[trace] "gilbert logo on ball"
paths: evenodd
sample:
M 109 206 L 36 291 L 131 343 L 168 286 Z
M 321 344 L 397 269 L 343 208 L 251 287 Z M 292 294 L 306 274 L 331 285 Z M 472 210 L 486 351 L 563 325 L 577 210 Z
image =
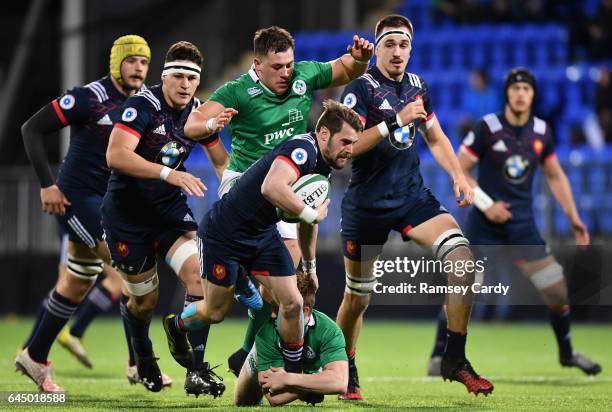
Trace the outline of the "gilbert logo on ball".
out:
M 297 180 L 292 186 L 293 192 L 307 205 L 313 208 L 320 206 L 329 196 L 330 190 L 330 184 L 328 178 L 319 174 L 308 174 Z M 296 223 L 301 220 L 296 216 L 285 212 L 278 208 L 277 209 L 277 214 L 281 220 L 291 223 Z

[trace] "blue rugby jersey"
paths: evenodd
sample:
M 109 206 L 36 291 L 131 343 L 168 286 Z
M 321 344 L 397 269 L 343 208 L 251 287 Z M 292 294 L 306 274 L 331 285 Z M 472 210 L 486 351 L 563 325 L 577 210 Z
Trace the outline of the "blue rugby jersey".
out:
M 179 171 L 185 171 L 184 162 L 197 142 L 184 136 L 184 126 L 190 113 L 202 103 L 195 97 L 181 110 L 174 109 L 167 104 L 164 98 L 161 84 L 133 95 L 125 102 L 121 116 L 115 126 L 131 134 L 139 139 L 135 152 L 146 160 L 166 166 Z M 109 181 L 107 197 L 121 210 L 138 214 L 165 213 L 166 209 L 185 196 L 179 188 L 159 179 L 143 179 L 126 175 L 113 170 Z M 199 143 L 212 146 L 218 142 L 218 135 L 213 135 Z
M 510 203 L 513 216 L 512 221 L 532 219 L 533 215 L 532 205 L 533 199 L 533 179 L 539 164 L 556 155 L 550 128 L 545 121 L 532 115 L 527 123 L 520 130 L 520 135 L 516 134 L 517 129 L 509 124 L 502 113 L 496 114 L 491 113 L 484 116 L 464 138 L 461 150 L 477 161 L 478 181 L 479 186 L 493 199 Z M 474 208 L 471 213 L 483 214 L 478 209 Z
M 62 191 L 77 192 L 84 195 L 90 194 L 105 195 L 110 172 L 106 160 L 106 152 L 109 138 L 114 123 L 121 117 L 121 107 L 128 97 L 118 91 L 109 77 L 105 77 L 81 87 L 74 87 L 53 101 L 52 105 L 60 121 L 66 126 L 70 125 L 70 143 L 68 151 L 59 172 L 57 183 Z
M 212 224 L 207 227 L 217 234 L 229 237 L 238 232 L 255 236 L 264 232 L 272 227 L 280 220 L 276 212 L 276 207 L 269 202 L 261 193 L 262 184 L 274 160 L 278 158 L 286 162 L 293 167 L 299 177 L 313 173 L 329 176 L 331 172 L 329 165 L 323 160 L 317 144 L 316 137 L 312 134 L 304 134 L 293 137 L 282 143 L 266 154 L 250 167 L 245 172 L 227 194 L 214 204 L 211 211 Z M 200 233 L 201 237 L 205 239 L 206 233 Z
M 417 74 L 405 73 L 401 82 L 391 80 L 384 76 L 377 67 L 373 66 L 364 75 L 347 85 L 342 95 L 343 103 L 357 112 L 364 123 L 366 129 L 373 127 L 387 118 L 396 115 L 405 105 L 422 97 L 427 115 L 427 122 L 417 121 L 397 130 L 381 141 L 369 151 L 355 158 L 352 163 L 352 175 L 343 201 L 348 201 L 359 207 L 374 209 L 391 209 L 404 206 L 416 198 L 425 187 L 419 168 L 419 160 L 415 144 L 416 130 L 429 127 L 435 117 L 427 84 Z

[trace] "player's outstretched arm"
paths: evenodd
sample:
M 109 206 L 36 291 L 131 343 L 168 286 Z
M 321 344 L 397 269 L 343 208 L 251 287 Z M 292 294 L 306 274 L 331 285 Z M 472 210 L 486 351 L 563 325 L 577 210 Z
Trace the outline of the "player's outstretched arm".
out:
M 109 139 L 109 143 L 106 154 L 107 163 L 110 168 L 123 174 L 143 179 L 160 179 L 165 181 L 184 190 L 187 194 L 202 197 L 206 188 L 200 179 L 186 172 L 174 170 L 162 165 L 148 161 L 134 151 L 138 145 L 139 139 L 135 136 L 120 128 L 114 127 Z
M 348 384 L 348 361 L 332 361 L 324 366 L 322 372 L 311 374 L 304 374 L 288 373 L 282 368 L 272 368 L 266 371 L 259 373 L 259 381 L 264 391 L 272 395 L 286 392 L 300 394 L 310 392 L 322 394 L 337 394 L 345 392 Z
M 21 129 L 24 146 L 28 157 L 37 175 L 41 188 L 40 192 L 42 209 L 45 213 L 61 215 L 65 214 L 66 207 L 71 204 L 55 183 L 51 170 L 47 154 L 44 146 L 43 139 L 48 134 L 62 129 L 65 125 L 59 118 L 51 103 L 49 103 L 32 116 L 22 125 Z
M 291 160 L 283 160 L 285 157 L 277 157 L 273 162 L 262 184 L 261 193 L 270 203 L 286 212 L 299 217 L 303 221 L 310 224 L 319 223 L 327 216 L 327 201 L 316 209 L 313 209 L 302 202 L 292 190 L 291 186 L 299 177 L 294 166 L 287 163 Z
M 332 79 L 329 87 L 336 87 L 345 85 L 363 75 L 366 71 L 373 53 L 373 45 L 367 40 L 356 35 L 353 36 L 353 44 L 347 47 L 348 54 L 345 54 L 332 62 Z
M 443 131 L 436 117 L 434 117 L 432 126 L 424 132 L 424 137 L 436 161 L 440 164 L 453 180 L 453 191 L 460 207 L 464 207 L 473 203 L 473 191 L 472 186 L 468 183 L 459 163 L 452 146 L 448 138 Z M 463 193 L 463 199 L 460 198 Z
M 225 147 L 219 137 L 213 144 L 209 145 L 203 145 L 204 150 L 212 165 L 219 180 L 221 180 L 224 172 L 227 167 L 229 163 L 229 156 L 227 151 Z
M 571 189 L 568 179 L 559 162 L 556 156 L 550 156 L 544 160 L 542 169 L 553 195 L 570 221 L 577 245 L 588 245 L 590 242 L 590 236 L 587 228 L 580 218 Z
M 232 117 L 239 112 L 232 108 L 226 108 L 218 102 L 208 100 L 202 105 L 190 114 L 184 128 L 184 132 L 187 137 L 193 140 L 200 140 L 218 132 L 229 123 Z

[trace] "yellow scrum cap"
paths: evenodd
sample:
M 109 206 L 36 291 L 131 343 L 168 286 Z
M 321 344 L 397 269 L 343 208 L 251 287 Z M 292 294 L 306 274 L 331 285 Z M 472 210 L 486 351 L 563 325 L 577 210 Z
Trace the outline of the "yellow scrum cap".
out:
M 131 56 L 142 56 L 147 58 L 150 63 L 151 51 L 145 39 L 137 35 L 125 35 L 115 40 L 111 49 L 110 58 L 110 75 L 121 84 L 123 84 L 120 67 L 124 59 Z

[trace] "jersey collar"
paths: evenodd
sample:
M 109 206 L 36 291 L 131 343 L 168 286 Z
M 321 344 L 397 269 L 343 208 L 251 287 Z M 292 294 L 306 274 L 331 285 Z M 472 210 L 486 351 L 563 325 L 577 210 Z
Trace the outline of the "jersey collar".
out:
M 375 80 L 397 87 L 399 85 L 404 84 L 407 78 L 406 74 L 403 76 L 401 81 L 397 81 L 390 79 L 384 75 L 376 65 L 373 65 L 370 70 L 372 75 L 373 76 Z
M 266 86 L 261 81 L 256 72 L 254 64 L 252 64 L 248 72 L 248 74 L 254 83 L 258 84 L 266 91 L 271 94 L 276 95 L 273 91 L 272 91 Z

